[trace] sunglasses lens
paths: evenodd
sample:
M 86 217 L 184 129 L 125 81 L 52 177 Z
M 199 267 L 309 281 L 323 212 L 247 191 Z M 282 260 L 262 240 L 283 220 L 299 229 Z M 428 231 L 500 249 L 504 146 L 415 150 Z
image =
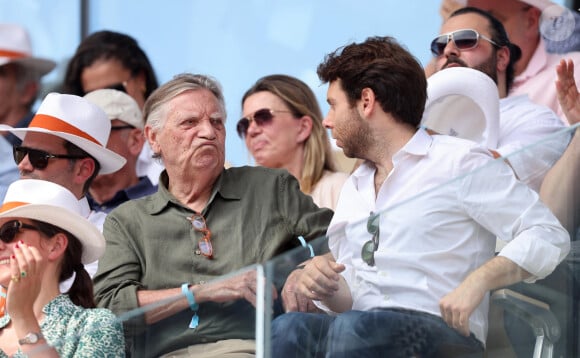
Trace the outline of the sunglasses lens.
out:
M 272 121 L 273 117 L 273 116 L 270 110 L 266 109 L 262 109 L 255 112 L 254 117 L 256 124 L 261 125 L 262 125 L 271 121 Z
M 9 243 L 13 241 L 19 229 L 19 226 L 17 221 L 11 221 L 6 223 L 1 227 L 0 228 L 0 240 L 5 243 Z
M 476 32 L 471 30 L 464 30 L 453 34 L 453 39 L 456 46 L 460 49 L 464 50 L 473 48 L 477 45 L 478 37 Z
M 448 36 L 447 35 L 443 35 L 434 39 L 431 44 L 431 52 L 436 56 L 438 56 L 442 54 L 447 44 L 448 40 Z
M 374 263 L 374 258 L 375 246 L 372 240 L 369 240 L 364 244 L 362 248 L 361 255 L 362 260 L 370 266 L 374 266 L 375 262 Z
M 28 154 L 29 160 L 32 166 L 36 169 L 44 169 L 47 167 L 48 163 L 48 153 L 43 152 L 41 151 L 33 150 L 29 150 Z
M 19 164 L 24 158 L 27 154 L 28 154 L 26 150 L 20 147 L 14 147 L 13 150 L 13 156 L 16 163 L 17 164 Z
M 238 134 L 241 138 L 245 137 L 246 134 L 249 126 L 249 121 L 247 118 L 243 118 L 238 121 L 236 129 Z
M 28 154 L 28 158 L 33 168 L 38 169 L 45 169 L 48 165 L 49 156 L 51 156 L 46 152 L 42 151 L 28 148 L 19 147 L 15 147 L 13 151 L 15 160 L 18 165 Z
M 367 223 L 367 230 L 370 234 L 374 235 L 378 233 L 379 229 L 379 221 L 380 215 L 371 213 L 371 215 L 368 220 Z

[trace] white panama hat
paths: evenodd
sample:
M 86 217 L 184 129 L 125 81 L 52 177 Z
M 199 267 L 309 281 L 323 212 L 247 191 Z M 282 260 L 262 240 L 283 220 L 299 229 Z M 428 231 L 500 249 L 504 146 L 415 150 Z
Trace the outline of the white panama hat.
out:
M 49 93 L 44 99 L 35 115 L 27 128 L 16 128 L 6 125 L 0 125 L 0 131 L 9 131 L 22 140 L 28 132 L 45 133 L 60 137 L 74 144 L 88 153 L 98 161 L 101 167 L 99 174 L 108 174 L 119 170 L 126 162 L 125 158 L 106 148 L 110 132 L 111 123 L 106 114 L 100 108 L 81 97 L 73 95 L 54 93 Z
M 13 24 L 0 24 L 0 66 L 10 63 L 16 63 L 28 68 L 35 70 L 42 76 L 53 70 L 56 65 L 56 62 L 46 59 L 33 57 L 30 39 L 28 33 L 22 26 Z
M 82 211 L 79 201 L 72 193 L 62 186 L 48 181 L 32 179 L 22 179 L 14 182 L 9 186 L 3 203 L 0 209 L 0 218 L 27 218 L 51 224 L 67 231 L 77 238 L 83 246 L 81 262 L 87 264 L 95 261 L 101 257 L 105 249 L 105 240 L 98 228 L 81 215 Z
M 427 93 L 428 97 L 421 125 L 442 134 L 450 135 L 474 141 L 489 149 L 497 149 L 499 133 L 499 96 L 497 86 L 491 78 L 481 71 L 464 67 L 453 67 L 439 71 L 428 78 Z

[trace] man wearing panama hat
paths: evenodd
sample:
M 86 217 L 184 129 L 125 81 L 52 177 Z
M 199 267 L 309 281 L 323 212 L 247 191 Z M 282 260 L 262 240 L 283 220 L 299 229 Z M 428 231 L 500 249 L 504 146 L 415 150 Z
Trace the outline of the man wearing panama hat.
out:
M 21 178 L 46 180 L 60 185 L 71 191 L 79 201 L 83 216 L 87 218 L 101 230 L 105 215 L 91 211 L 85 195 L 92 181 L 97 174 L 107 174 L 119 170 L 126 162 L 125 158 L 106 148 L 110 133 L 111 123 L 106 114 L 97 106 L 79 96 L 51 93 L 46 96 L 32 120 L 27 128 L 15 128 L 5 125 L 0 125 L 0 131 L 8 131 L 22 140 L 22 144 L 13 148 L 14 159 L 18 165 Z M 96 263 L 87 266 L 87 270 L 92 276 L 96 271 L 97 267 Z
M 32 118 L 31 107 L 36 100 L 40 85 L 40 78 L 50 72 L 57 64 L 53 61 L 33 56 L 29 35 L 23 27 L 13 24 L 0 24 L 0 99 L 0 124 L 9 125 L 15 127 L 26 127 Z M 0 162 L 0 201 L 4 196 L 8 185 L 18 178 L 18 170 L 12 161 L 4 160 Z M 4 158 L 8 157 L 12 151 L 12 146 L 20 143 L 20 139 L 6 132 L 0 135 L 0 155 Z

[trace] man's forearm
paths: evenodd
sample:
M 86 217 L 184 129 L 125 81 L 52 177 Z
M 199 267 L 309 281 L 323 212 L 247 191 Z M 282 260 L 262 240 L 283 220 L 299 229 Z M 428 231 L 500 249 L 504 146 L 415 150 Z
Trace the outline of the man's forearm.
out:
M 575 231 L 580 222 L 580 209 L 578 206 L 580 202 L 580 183 L 578 180 L 580 173 L 580 129 L 577 129 L 575 134 L 566 150 L 561 157 L 546 175 L 543 181 L 540 191 L 540 197 L 545 204 L 549 207 L 560 222 L 568 231 L 571 236 L 575 235 Z
M 157 290 L 137 290 L 137 300 L 140 307 L 148 306 L 155 307 L 149 310 L 145 313 L 145 319 L 148 325 L 154 323 L 171 316 L 189 307 L 187 300 L 182 294 L 181 288 L 173 288 L 175 289 Z M 156 308 L 155 304 L 160 305 Z

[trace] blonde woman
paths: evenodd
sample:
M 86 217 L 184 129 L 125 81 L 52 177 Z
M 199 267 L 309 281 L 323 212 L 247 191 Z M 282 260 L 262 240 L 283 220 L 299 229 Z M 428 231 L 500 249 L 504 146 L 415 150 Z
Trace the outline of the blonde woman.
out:
M 299 180 L 301 189 L 305 193 L 310 195 L 318 206 L 334 209 L 342 187 L 349 174 L 337 171 L 328 135 L 322 124 L 322 114 L 316 98 L 311 89 L 299 79 L 285 75 L 271 75 L 260 78 L 244 95 L 242 99 L 243 118 L 237 123 L 237 133 L 244 141 L 256 164 L 267 167 L 285 169 Z

